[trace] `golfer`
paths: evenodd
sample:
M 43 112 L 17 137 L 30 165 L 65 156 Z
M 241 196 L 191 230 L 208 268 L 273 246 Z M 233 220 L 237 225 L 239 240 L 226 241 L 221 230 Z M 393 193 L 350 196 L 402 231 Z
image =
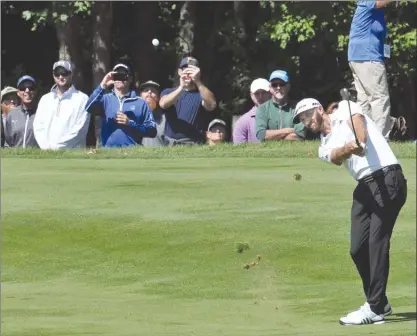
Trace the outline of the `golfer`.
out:
M 322 105 L 316 99 L 308 98 L 300 101 L 295 107 L 294 123 L 302 122 L 307 129 L 321 133 L 321 143 L 319 149 L 319 156 L 321 160 L 338 165 L 344 165 L 358 184 L 353 193 L 353 202 L 351 210 L 351 242 L 350 253 L 362 280 L 366 300 L 365 304 L 355 311 L 340 319 L 340 323 L 344 325 L 357 325 L 383 322 L 385 316 L 389 315 L 393 312 L 386 296 L 386 290 L 389 271 L 389 258 L 390 240 L 397 217 L 407 198 L 407 183 L 399 163 L 387 142 L 373 121 L 363 113 L 361 107 L 356 103 L 350 102 L 354 128 L 360 145 L 356 142 L 352 127 L 348 103 L 346 100 L 339 103 L 338 108 L 329 114 L 324 111 Z

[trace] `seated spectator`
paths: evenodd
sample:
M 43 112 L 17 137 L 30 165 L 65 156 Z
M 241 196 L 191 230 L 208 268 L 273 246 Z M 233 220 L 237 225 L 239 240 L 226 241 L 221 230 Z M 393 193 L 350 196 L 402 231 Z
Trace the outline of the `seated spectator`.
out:
M 271 95 L 269 91 L 269 82 L 263 78 L 259 78 L 254 80 L 251 84 L 250 89 L 250 95 L 254 105 L 248 112 L 243 115 L 236 121 L 233 132 L 233 144 L 254 143 L 259 142 L 259 140 L 256 136 L 256 128 L 255 121 L 256 111 L 259 106 L 270 99 Z
M 25 75 L 18 79 L 17 86 L 18 90 L 17 94 L 21 101 L 21 105 L 11 109 L 5 118 L 4 123 L 4 146 L 13 147 L 38 147 L 38 145 L 34 135 L 33 125 L 36 111 L 36 102 L 37 88 L 35 79 L 31 76 Z
M 223 142 L 225 141 L 226 133 L 226 124 L 223 120 L 217 119 L 215 119 L 210 122 L 208 129 L 206 133 L 206 142 L 209 146 L 213 146 Z
M 89 97 L 86 107 L 87 112 L 93 113 L 95 106 L 101 106 L 103 111 L 102 117 L 101 134 L 102 146 L 107 147 L 118 147 L 137 146 L 142 144 L 143 137 L 150 137 L 152 138 L 156 136 L 156 127 L 152 112 L 145 100 L 136 95 L 135 91 L 130 89 L 132 77 L 130 68 L 126 65 L 121 63 L 114 66 L 113 70 L 105 75 L 102 81 Z M 109 92 L 105 94 L 105 89 L 110 89 L 111 85 L 114 88 Z
M 172 146 L 178 144 L 189 144 L 191 145 L 204 143 L 205 138 L 204 134 L 208 123 L 208 117 L 205 111 L 213 111 L 216 107 L 216 101 L 213 94 L 202 82 L 200 76 L 200 69 L 198 66 L 198 62 L 195 58 L 189 57 L 184 57 L 181 61 L 178 69 L 179 85 L 177 88 L 169 88 L 162 91 L 159 104 L 164 111 L 166 118 L 165 136 L 166 144 Z
M 86 112 L 85 106 L 89 96 L 76 89 L 72 83 L 72 66 L 70 62 L 65 60 L 61 60 L 53 64 L 53 78 L 55 83 L 50 92 L 41 97 L 34 122 L 34 131 L 36 139 L 41 149 L 47 150 L 50 149 L 62 149 L 81 148 L 86 146 L 86 138 L 89 125 L 90 115 Z
M 140 95 L 148 104 L 153 114 L 156 126 L 157 132 L 156 137 L 152 138 L 144 137 L 142 141 L 142 146 L 164 146 L 164 140 L 165 124 L 166 120 L 163 111 L 159 108 L 160 90 L 160 85 L 157 83 L 152 81 L 148 81 L 140 85 Z
M 289 97 L 291 86 L 288 73 L 283 70 L 276 70 L 271 73 L 269 80 L 270 84 L 271 99 L 259 106 L 256 112 L 256 136 L 261 141 L 294 140 L 305 139 L 306 133 L 303 123 L 293 124 L 293 118 L 295 111 L 296 102 L 290 100 Z

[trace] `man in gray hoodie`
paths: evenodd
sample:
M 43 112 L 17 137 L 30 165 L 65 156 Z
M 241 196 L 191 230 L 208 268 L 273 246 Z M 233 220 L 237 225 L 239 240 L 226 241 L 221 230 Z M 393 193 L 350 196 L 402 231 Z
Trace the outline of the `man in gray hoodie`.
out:
M 31 76 L 25 75 L 18 79 L 17 86 L 18 90 L 17 94 L 21 100 L 21 105 L 10 110 L 5 119 L 4 130 L 5 146 L 12 147 L 39 147 L 33 133 L 33 125 L 36 109 L 36 101 L 37 87 L 35 79 Z

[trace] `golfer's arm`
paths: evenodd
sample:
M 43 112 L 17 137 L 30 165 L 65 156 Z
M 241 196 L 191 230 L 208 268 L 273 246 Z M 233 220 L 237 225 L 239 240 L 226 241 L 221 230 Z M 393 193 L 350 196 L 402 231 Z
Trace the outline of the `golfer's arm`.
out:
M 180 95 L 182 91 L 182 89 L 183 88 L 179 87 L 178 88 L 168 94 L 165 95 L 160 98 L 159 105 L 162 109 L 166 109 L 173 105 L 176 101 Z
M 331 163 L 332 163 L 339 166 L 343 164 L 343 161 L 347 159 L 352 155 L 350 151 L 347 146 L 346 144 L 345 146 L 338 148 L 332 149 L 330 153 L 330 159 Z
M 367 130 L 365 121 L 365 117 L 361 114 L 354 114 L 352 117 L 353 121 L 353 125 L 359 142 L 366 144 L 368 133 L 367 135 Z M 349 124 L 352 129 L 352 124 L 349 120 Z
M 383 8 L 385 7 L 393 1 L 394 0 L 380 0 L 376 1 L 375 7 L 378 9 Z

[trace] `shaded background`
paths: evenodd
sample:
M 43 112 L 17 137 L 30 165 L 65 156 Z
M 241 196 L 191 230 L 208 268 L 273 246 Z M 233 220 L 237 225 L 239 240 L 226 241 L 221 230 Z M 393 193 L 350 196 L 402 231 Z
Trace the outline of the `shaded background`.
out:
M 40 81 L 42 94 L 48 91 L 53 84 L 52 65 L 58 59 L 69 59 L 74 65 L 74 82 L 79 89 L 89 94 L 116 62 L 122 61 L 131 65 L 135 73 L 135 84 L 152 79 L 159 82 L 163 88 L 173 86 L 178 61 L 184 54 L 193 54 L 200 62 L 203 80 L 216 96 L 219 106 L 215 115 L 231 122 L 232 115 L 241 115 L 251 108 L 249 89 L 251 81 L 258 77 L 266 78 L 274 70 L 280 68 L 290 71 L 292 86 L 291 97 L 295 99 L 311 96 L 317 98 L 325 105 L 339 99 L 339 88 L 350 85 L 352 77 L 347 61 L 347 47 L 350 24 L 355 8 L 355 2 L 296 2 L 250 2 L 242 1 L 220 2 L 91 2 L 83 1 L 61 2 L 6 2 L 1 3 L 2 33 L 1 86 L 16 85 L 17 78 L 24 74 L 31 74 Z M 389 41 L 392 46 L 392 58 L 387 60 L 393 116 L 406 116 L 411 137 L 416 138 L 417 85 L 416 74 L 416 49 L 417 3 L 404 1 L 385 9 L 389 33 Z M 151 42 L 156 36 L 162 43 L 158 48 L 152 46 Z

